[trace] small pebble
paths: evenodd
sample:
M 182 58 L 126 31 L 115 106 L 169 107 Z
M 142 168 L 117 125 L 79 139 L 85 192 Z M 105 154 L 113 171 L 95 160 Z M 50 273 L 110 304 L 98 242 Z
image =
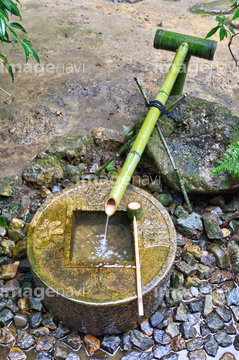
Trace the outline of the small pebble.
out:
M 97 350 L 100 348 L 100 340 L 95 337 L 91 335 L 87 335 L 83 337 L 84 344 L 85 342 L 86 349 L 89 355 L 91 355 Z
M 8 356 L 10 360 L 25 360 L 27 357 L 27 355 L 19 348 L 15 346 L 11 348 L 10 349 L 7 355 Z
M 0 236 L 3 237 L 7 234 L 7 231 L 4 227 L 0 226 Z
M 27 313 L 17 312 L 14 316 L 13 321 L 14 319 L 14 323 L 16 327 L 16 328 L 20 328 L 21 329 L 26 327 L 28 322 L 28 315 Z
M 64 344 L 65 343 L 71 347 L 75 350 L 79 350 L 81 347 L 83 343 L 82 339 L 81 338 L 77 333 L 73 332 L 71 333 L 67 336 L 67 337 L 63 339 Z

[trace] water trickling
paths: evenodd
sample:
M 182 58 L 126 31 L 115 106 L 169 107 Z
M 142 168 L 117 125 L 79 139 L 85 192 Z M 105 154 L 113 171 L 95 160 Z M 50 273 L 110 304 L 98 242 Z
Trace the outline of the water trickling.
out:
M 130 264 L 134 265 L 134 251 L 133 244 L 132 223 L 128 218 L 126 212 L 120 211 L 116 212 L 109 222 L 109 217 L 103 212 L 92 212 L 76 211 L 73 218 L 71 249 L 71 261 L 82 262 L 89 262 L 95 266 L 99 266 L 99 264 L 108 265 L 121 265 L 126 266 Z
M 107 215 L 105 228 L 104 239 L 105 241 L 106 239 L 107 231 L 109 220 L 109 215 Z

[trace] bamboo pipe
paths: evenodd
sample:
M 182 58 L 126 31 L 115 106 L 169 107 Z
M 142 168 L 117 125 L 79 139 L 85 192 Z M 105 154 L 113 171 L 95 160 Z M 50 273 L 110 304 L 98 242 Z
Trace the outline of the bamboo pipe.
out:
M 177 177 L 187 205 L 189 212 L 192 213 L 192 208 L 183 182 L 180 174 L 178 170 L 175 165 L 173 158 L 168 147 L 162 132 L 159 126 L 159 119 L 156 124 L 157 125 L 155 125 L 159 135 L 162 142 L 169 158 L 174 171 L 175 172 Z M 138 78 L 136 77 L 135 76 L 135 80 L 139 88 L 144 99 L 146 104 L 149 104 L 149 102 L 146 94 Z M 185 94 L 175 101 L 175 103 L 180 101 L 180 100 L 186 96 L 186 94 Z
M 121 171 L 111 192 L 105 204 L 105 211 L 108 216 L 110 216 L 114 214 L 121 199 L 129 182 L 138 163 L 144 150 L 149 138 L 156 124 L 161 112 L 155 107 L 151 107 L 142 126 L 134 143 L 125 161 Z M 160 90 L 155 99 L 159 101 L 163 104 L 165 104 L 169 96 L 175 81 L 180 71 L 181 67 L 188 52 L 188 43 L 182 43 L 179 47 L 177 51 L 174 59 L 167 75 L 164 81 Z

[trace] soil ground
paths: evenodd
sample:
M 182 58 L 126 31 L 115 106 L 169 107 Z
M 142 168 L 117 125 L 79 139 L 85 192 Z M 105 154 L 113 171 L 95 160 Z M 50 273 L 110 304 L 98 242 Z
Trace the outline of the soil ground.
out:
M 0 159 L 1 177 L 18 174 L 40 151 L 44 151 L 55 138 L 69 134 L 84 134 L 99 126 L 115 129 L 123 131 L 122 124 L 130 127 L 145 110 L 143 102 L 133 78 L 138 76 L 151 100 L 156 95 L 167 72 L 166 69 L 175 54 L 153 48 L 154 33 L 159 28 L 204 38 L 208 31 L 216 25 L 214 15 L 200 15 L 191 13 L 188 8 L 199 1 L 195 0 L 168 1 L 146 0 L 133 4 L 115 3 L 105 0 L 42 0 L 38 1 L 22 0 L 22 23 L 28 32 L 28 36 L 39 55 L 41 63 L 39 68 L 32 57 L 27 65 L 24 65 L 24 53 L 20 47 L 1 46 L 1 50 L 8 55 L 8 59 L 15 69 L 15 81 L 12 85 L 8 74 L 1 70 L 1 87 L 11 93 L 10 97 L 1 92 L 0 107 Z M 239 68 L 235 67 L 227 47 L 227 41 L 218 44 L 215 58 L 213 62 L 192 57 L 184 90 L 195 96 L 223 103 L 239 116 Z M 238 49 L 239 39 L 235 39 L 235 49 Z M 216 34 L 212 39 L 219 40 Z

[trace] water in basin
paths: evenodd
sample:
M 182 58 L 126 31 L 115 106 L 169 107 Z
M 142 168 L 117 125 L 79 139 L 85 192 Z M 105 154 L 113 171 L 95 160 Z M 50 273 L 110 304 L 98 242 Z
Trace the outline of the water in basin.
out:
M 109 219 L 108 227 L 106 226 L 107 216 L 103 211 L 75 211 L 73 215 L 72 230 L 71 247 L 70 260 L 79 262 L 84 261 L 88 261 L 96 265 L 98 264 L 115 266 L 113 265 L 121 264 L 126 265 L 130 263 L 134 264 L 134 251 L 132 227 L 132 221 L 127 217 L 127 213 L 123 211 L 118 211 L 112 216 Z

